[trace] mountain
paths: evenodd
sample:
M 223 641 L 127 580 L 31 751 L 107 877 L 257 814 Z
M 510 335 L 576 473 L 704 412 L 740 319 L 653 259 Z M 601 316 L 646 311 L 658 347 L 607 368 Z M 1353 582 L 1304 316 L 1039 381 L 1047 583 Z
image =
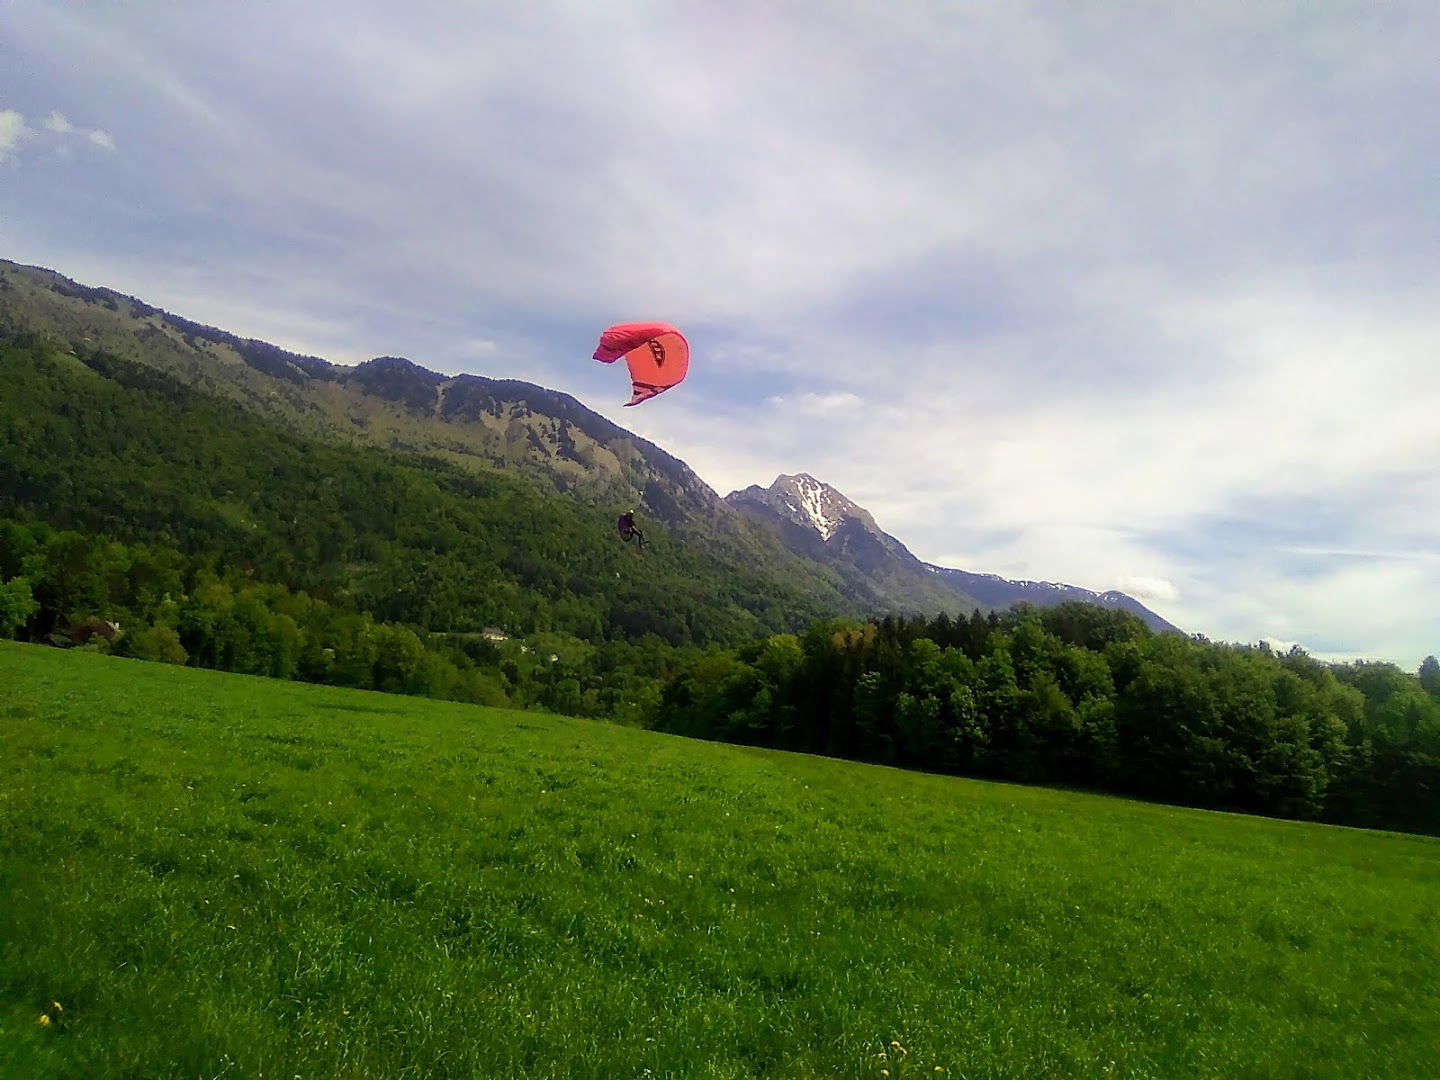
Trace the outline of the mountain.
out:
M 984 574 L 926 564 L 932 573 L 957 589 L 979 600 L 986 607 L 1002 609 L 1023 603 L 1039 607 L 1055 606 L 1063 603 L 1076 602 L 1123 610 L 1138 616 L 1156 631 L 1181 633 L 1179 629 L 1129 595 L 1114 589 L 1098 593 L 1081 587 L 1059 583 L 1008 579 L 992 574 Z
M 597 521 L 610 521 L 619 510 L 632 505 L 670 543 L 682 545 L 749 580 L 775 582 L 784 594 L 838 614 L 987 610 L 1023 600 L 1041 604 L 1072 598 L 1041 586 L 928 566 L 877 526 L 868 512 L 807 474 L 779 478 L 768 490 L 753 486 L 722 499 L 682 461 L 587 408 L 570 395 L 518 380 L 471 374 L 445 376 L 403 357 L 383 356 L 355 366 L 338 365 L 194 322 L 113 290 L 79 284 L 51 270 L 0 260 L 0 331 L 32 334 L 94 365 L 113 362 L 151 371 L 193 392 L 239 406 L 257 420 L 331 445 L 375 448 L 393 454 L 435 458 L 482 476 L 498 470 L 522 478 L 541 491 L 579 503 Z M 1126 596 L 1075 590 L 1074 597 L 1135 611 L 1157 626 L 1165 623 Z
M 834 569 L 854 592 L 869 589 L 911 612 L 968 612 L 978 607 L 988 610 L 989 606 L 936 576 L 898 540 L 881 530 L 868 512 L 830 486 L 805 473 L 780 476 L 768 489 L 755 485 L 725 496 L 726 505 L 771 530 L 789 549 Z
M 515 473 L 541 489 L 580 502 L 600 520 L 612 521 L 621 509 L 633 506 L 670 541 L 691 545 L 709 558 L 780 582 L 830 611 L 860 614 L 887 602 L 872 589 L 854 591 L 830 568 L 799 556 L 731 509 L 683 461 L 588 409 L 570 395 L 522 381 L 476 375 L 445 376 L 401 357 L 380 357 L 352 367 L 294 353 L 191 321 L 110 289 L 80 285 L 50 270 L 0 260 L 0 330 L 34 334 L 76 354 L 98 353 L 160 373 L 194 391 L 239 405 L 257 418 L 332 444 L 376 447 L 391 453 L 436 457 L 470 471 Z
M 1131 597 L 1115 590 L 1099 593 L 1071 585 L 1044 582 L 1014 581 L 991 574 L 979 574 L 921 562 L 898 540 L 881 530 L 871 514 L 834 488 L 805 473 L 779 476 L 768 489 L 755 485 L 726 495 L 725 502 L 770 529 L 794 551 L 829 565 L 856 588 L 865 582 L 881 583 L 888 596 L 899 597 L 923 611 L 960 611 L 1005 609 L 1021 602 L 1043 607 L 1076 601 L 1124 610 L 1137 615 L 1157 630 L 1176 631 L 1175 627 Z
M 0 584 L 21 576 L 44 614 L 30 632 L 42 637 L 98 615 L 136 629 L 163 624 L 181 632 L 205 663 L 260 672 L 295 654 L 294 627 L 306 622 L 368 672 L 377 642 L 337 619 L 365 614 L 393 626 L 472 638 L 492 626 L 520 636 L 554 632 L 592 644 L 736 645 L 803 626 L 848 607 L 842 594 L 815 586 L 823 571 L 792 578 L 769 563 L 735 563 L 668 534 L 643 555 L 616 539 L 612 518 L 509 472 L 300 435 L 226 400 L 199 392 L 165 373 L 100 352 L 67 352 L 30 334 L 0 333 Z
M 0 260 L 0 326 L 36 333 L 73 349 L 91 349 L 159 370 L 201 392 L 232 401 L 301 433 L 332 441 L 366 444 L 396 451 L 435 454 L 464 465 L 515 470 L 558 491 L 597 501 L 636 502 L 652 515 L 672 524 L 721 512 L 719 496 L 679 459 L 599 416 L 568 395 L 524 382 L 476 375 L 444 376 L 401 357 L 380 357 L 351 368 L 202 325 L 114 291 L 77 284 L 52 271 Z

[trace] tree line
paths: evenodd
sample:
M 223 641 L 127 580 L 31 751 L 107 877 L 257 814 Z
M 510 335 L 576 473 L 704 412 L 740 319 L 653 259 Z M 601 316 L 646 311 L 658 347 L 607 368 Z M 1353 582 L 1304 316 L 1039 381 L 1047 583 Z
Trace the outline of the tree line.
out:
M 436 633 L 417 625 L 383 621 L 367 610 L 356 610 L 204 558 L 189 557 L 172 547 L 125 543 L 33 522 L 0 521 L 0 636 L 147 660 L 495 706 L 532 707 L 573 715 L 604 717 L 635 725 L 645 722 L 659 696 L 662 676 L 684 652 L 652 636 L 636 644 L 625 640 L 587 642 L 561 632 L 538 632 L 523 639 L 491 640 L 480 632 Z
M 1440 834 L 1440 663 L 1429 656 L 1414 675 L 1386 663 L 1323 664 L 1296 647 L 1285 653 L 1154 632 L 1130 613 L 1081 604 L 954 618 L 819 619 L 802 634 L 772 634 L 731 648 L 670 645 L 657 636 L 590 640 L 552 630 L 498 642 L 476 632 L 443 632 L 392 621 L 172 547 L 122 542 L 32 522 L 0 520 L 0 637 L 67 645 L 83 640 L 77 631 L 103 618 L 120 632 L 90 637 L 85 647 L 130 657 L 281 678 L 614 720 L 673 733 L 977 777 L 1080 786 L 1211 808 Z
M 737 649 L 709 651 L 667 682 L 653 724 L 673 733 L 970 776 L 1084 787 L 1209 808 L 1415 831 L 1440 832 L 1440 665 L 1430 656 L 1415 675 L 1387 663 L 1323 664 L 1296 647 L 1284 653 L 1153 632 L 1133 614 L 1086 605 L 1070 604 L 1046 609 L 1019 608 L 990 617 L 818 621 L 804 635 L 776 634 Z

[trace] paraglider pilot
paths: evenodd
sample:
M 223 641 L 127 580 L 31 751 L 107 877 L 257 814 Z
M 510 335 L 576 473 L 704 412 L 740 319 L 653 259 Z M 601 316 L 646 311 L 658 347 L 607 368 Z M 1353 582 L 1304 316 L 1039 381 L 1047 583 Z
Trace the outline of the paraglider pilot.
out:
M 633 539 L 637 541 L 639 548 L 643 549 L 648 543 L 642 531 L 634 522 L 634 510 L 631 509 L 622 514 L 617 520 L 617 528 L 623 540 L 628 543 Z

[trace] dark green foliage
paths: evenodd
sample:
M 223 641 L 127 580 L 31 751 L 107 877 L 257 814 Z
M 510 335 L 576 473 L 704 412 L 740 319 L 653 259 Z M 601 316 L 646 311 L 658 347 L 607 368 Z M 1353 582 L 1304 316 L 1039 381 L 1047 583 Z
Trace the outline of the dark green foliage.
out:
M 88 619 L 114 621 L 122 630 L 114 640 L 96 640 L 86 647 L 126 656 L 282 678 L 496 705 L 533 705 L 576 715 L 605 716 L 638 725 L 659 696 L 659 678 L 673 667 L 678 650 L 655 637 L 590 644 L 562 632 L 536 633 L 520 641 L 490 642 L 477 633 L 431 633 L 421 627 L 379 622 L 369 614 L 235 570 L 216 571 L 207 558 L 187 558 L 171 548 L 113 542 L 44 525 L 0 521 L 0 574 L 25 573 L 0 586 L 0 612 L 22 638 L 68 644 L 77 640 L 72 628 Z
M 787 585 L 660 536 L 643 557 L 615 542 L 609 508 L 584 507 L 497 472 L 464 471 L 437 459 L 397 456 L 311 441 L 267 425 L 239 408 L 205 397 L 166 375 L 98 352 L 71 356 L 17 338 L 0 348 L 0 376 L 7 390 L 0 407 L 0 517 L 40 520 L 78 533 L 149 544 L 239 570 L 383 620 L 459 634 L 494 624 L 520 634 L 554 630 L 589 639 L 659 637 L 675 645 L 740 642 L 762 631 L 794 628 L 823 611 L 817 601 Z M 39 599 L 60 612 L 98 603 L 98 585 L 77 566 L 51 583 L 59 592 Z
M 1068 604 L 1042 611 L 1019 609 L 996 618 L 817 622 L 803 638 L 772 638 L 761 645 L 708 655 L 678 673 L 663 691 L 656 722 L 664 730 L 923 769 L 1033 782 L 1079 784 L 1204 807 L 1440 833 L 1440 703 L 1425 693 L 1417 679 L 1387 664 L 1324 665 L 1297 649 L 1278 657 L 1267 648 L 1240 648 L 1152 632 L 1130 614 Z M 759 663 L 784 642 L 785 663 Z
M 1433 654 L 1423 660 L 1417 673 L 1419 681 L 1423 689 L 1433 697 L 1440 698 L 1440 661 Z
M 39 604 L 35 600 L 28 581 L 23 578 L 15 578 L 0 584 L 0 637 L 11 637 L 18 629 L 26 625 L 39 609 Z

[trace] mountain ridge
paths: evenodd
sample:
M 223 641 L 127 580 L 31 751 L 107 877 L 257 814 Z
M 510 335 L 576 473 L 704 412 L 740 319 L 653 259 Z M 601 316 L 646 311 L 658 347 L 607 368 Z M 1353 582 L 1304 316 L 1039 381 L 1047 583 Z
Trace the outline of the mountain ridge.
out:
M 569 394 L 525 381 L 479 374 L 444 375 L 403 356 L 380 356 L 349 367 L 189 320 L 109 288 L 80 285 L 55 271 L 0 259 L 0 324 L 40 334 L 72 349 L 95 348 L 161 371 L 199 390 L 237 402 L 258 415 L 306 434 L 342 443 L 367 444 L 395 452 L 430 454 L 470 468 L 505 469 L 595 508 L 633 505 L 677 536 L 737 565 L 765 565 L 857 615 L 887 610 L 918 612 L 986 610 L 1007 606 L 985 576 L 929 566 L 876 524 L 871 513 L 807 473 L 785 474 L 792 506 L 783 506 L 756 484 L 722 498 L 681 459 L 603 417 Z M 1125 596 L 1148 622 L 1160 618 Z
M 1178 628 L 1121 590 L 1094 591 L 1063 583 L 1023 581 L 939 566 L 916 558 L 901 541 L 880 529 L 872 514 L 830 485 L 805 472 L 779 475 L 768 489 L 754 485 L 729 493 L 724 499 L 735 508 L 770 527 L 783 542 L 817 560 L 830 563 L 843 575 L 881 576 L 890 583 L 891 590 L 910 596 L 928 596 L 931 592 L 912 578 L 929 578 L 952 590 L 960 601 L 984 609 L 1004 609 L 1021 602 L 1043 607 L 1076 601 L 1132 612 L 1156 630 L 1178 632 Z
M 990 608 L 950 583 L 936 580 L 924 570 L 923 564 L 899 541 L 879 528 L 871 514 L 835 489 L 806 473 L 782 474 L 767 489 L 754 485 L 729 493 L 724 500 L 727 505 L 770 532 L 789 549 L 835 570 L 853 588 L 872 582 L 911 611 L 932 613 L 942 610 L 969 610 Z

